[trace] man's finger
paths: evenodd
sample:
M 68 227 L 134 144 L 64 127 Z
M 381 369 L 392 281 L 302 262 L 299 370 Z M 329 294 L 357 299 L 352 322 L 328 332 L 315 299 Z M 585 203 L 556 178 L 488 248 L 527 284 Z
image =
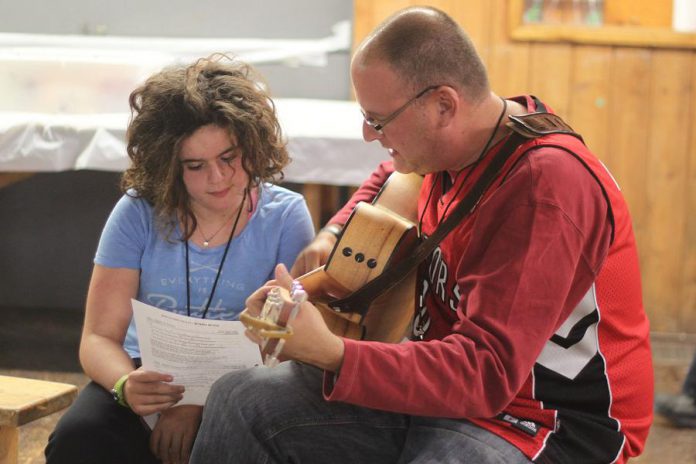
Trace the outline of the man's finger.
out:
M 293 279 L 285 266 L 281 263 L 276 266 L 275 270 L 275 274 L 276 280 L 279 284 L 281 286 L 287 289 L 291 289 L 293 283 Z
M 260 345 L 263 343 L 264 339 L 260 336 L 254 332 L 249 330 L 245 330 L 245 334 L 249 340 L 256 344 Z
M 303 269 L 304 270 L 305 266 L 304 262 L 305 258 L 303 254 L 301 254 L 296 260 L 292 267 L 290 271 L 291 275 L 296 277 L 302 274 Z

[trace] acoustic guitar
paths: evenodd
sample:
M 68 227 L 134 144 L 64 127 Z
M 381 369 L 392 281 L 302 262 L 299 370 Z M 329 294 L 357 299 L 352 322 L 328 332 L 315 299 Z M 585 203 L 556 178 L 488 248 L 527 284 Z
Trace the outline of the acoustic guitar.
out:
M 395 172 L 389 177 L 372 204 L 361 202 L 354 208 L 328 259 L 326 264 L 296 279 L 309 300 L 318 308 L 331 332 L 349 338 L 398 343 L 406 336 L 414 314 L 415 304 L 415 283 L 416 269 L 412 269 L 408 276 L 373 300 L 362 312 L 343 312 L 331 306 L 332 302 L 345 298 L 407 257 L 419 243 L 417 225 L 417 200 L 423 177 L 413 174 L 401 174 Z M 269 297 L 259 317 L 250 316 L 245 310 L 239 318 L 247 328 L 269 340 L 275 338 L 281 340 L 291 335 L 290 313 L 297 310 L 299 298 L 292 298 L 286 290 Z M 264 362 L 267 358 L 271 361 L 278 356 L 262 346 Z M 274 310 L 269 310 L 268 305 L 273 305 Z

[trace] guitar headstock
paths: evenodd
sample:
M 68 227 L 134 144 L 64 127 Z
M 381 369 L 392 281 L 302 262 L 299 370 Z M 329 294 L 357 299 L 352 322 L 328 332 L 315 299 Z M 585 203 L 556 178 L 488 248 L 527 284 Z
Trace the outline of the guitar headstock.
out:
M 270 368 L 278 364 L 280 355 L 286 339 L 292 336 L 293 332 L 290 324 L 296 315 L 302 302 L 306 301 L 307 294 L 299 282 L 293 281 L 293 288 L 289 291 L 281 287 L 275 287 L 269 291 L 259 317 L 250 316 L 245 310 L 240 316 L 240 320 L 249 330 L 263 338 L 261 346 L 263 363 Z

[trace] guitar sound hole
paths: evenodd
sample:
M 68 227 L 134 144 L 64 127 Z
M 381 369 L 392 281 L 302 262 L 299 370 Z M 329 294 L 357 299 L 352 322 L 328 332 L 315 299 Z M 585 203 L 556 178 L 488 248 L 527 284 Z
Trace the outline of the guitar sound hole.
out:
M 348 247 L 345 247 L 342 251 L 343 255 L 347 257 L 351 256 L 352 254 L 352 249 Z
M 355 261 L 359 263 L 360 263 L 364 261 L 365 257 L 363 253 L 357 253 L 355 256 Z

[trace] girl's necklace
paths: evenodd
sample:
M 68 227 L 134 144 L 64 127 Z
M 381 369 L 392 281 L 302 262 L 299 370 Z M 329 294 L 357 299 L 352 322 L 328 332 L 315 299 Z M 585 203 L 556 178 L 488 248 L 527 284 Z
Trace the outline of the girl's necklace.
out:
M 230 234 L 220 263 L 216 275 L 212 288 L 201 317 L 203 320 L 206 316 L 214 295 L 222 269 L 238 224 L 241 214 L 244 205 L 247 197 L 247 189 L 245 189 L 243 198 L 238 208 L 233 227 Z M 189 241 L 186 240 L 185 248 L 186 258 L 186 282 L 187 304 L 187 315 L 191 317 L 190 300 L 190 275 L 189 252 Z M 204 242 L 204 246 L 208 247 L 208 244 Z
M 234 215 L 230 215 L 230 217 L 225 220 L 221 225 L 210 237 L 206 237 L 206 236 L 200 224 L 200 222 L 197 226 L 197 230 L 198 229 L 200 234 L 203 239 L 203 246 L 207 248 L 213 239 L 226 225 L 230 221 Z

